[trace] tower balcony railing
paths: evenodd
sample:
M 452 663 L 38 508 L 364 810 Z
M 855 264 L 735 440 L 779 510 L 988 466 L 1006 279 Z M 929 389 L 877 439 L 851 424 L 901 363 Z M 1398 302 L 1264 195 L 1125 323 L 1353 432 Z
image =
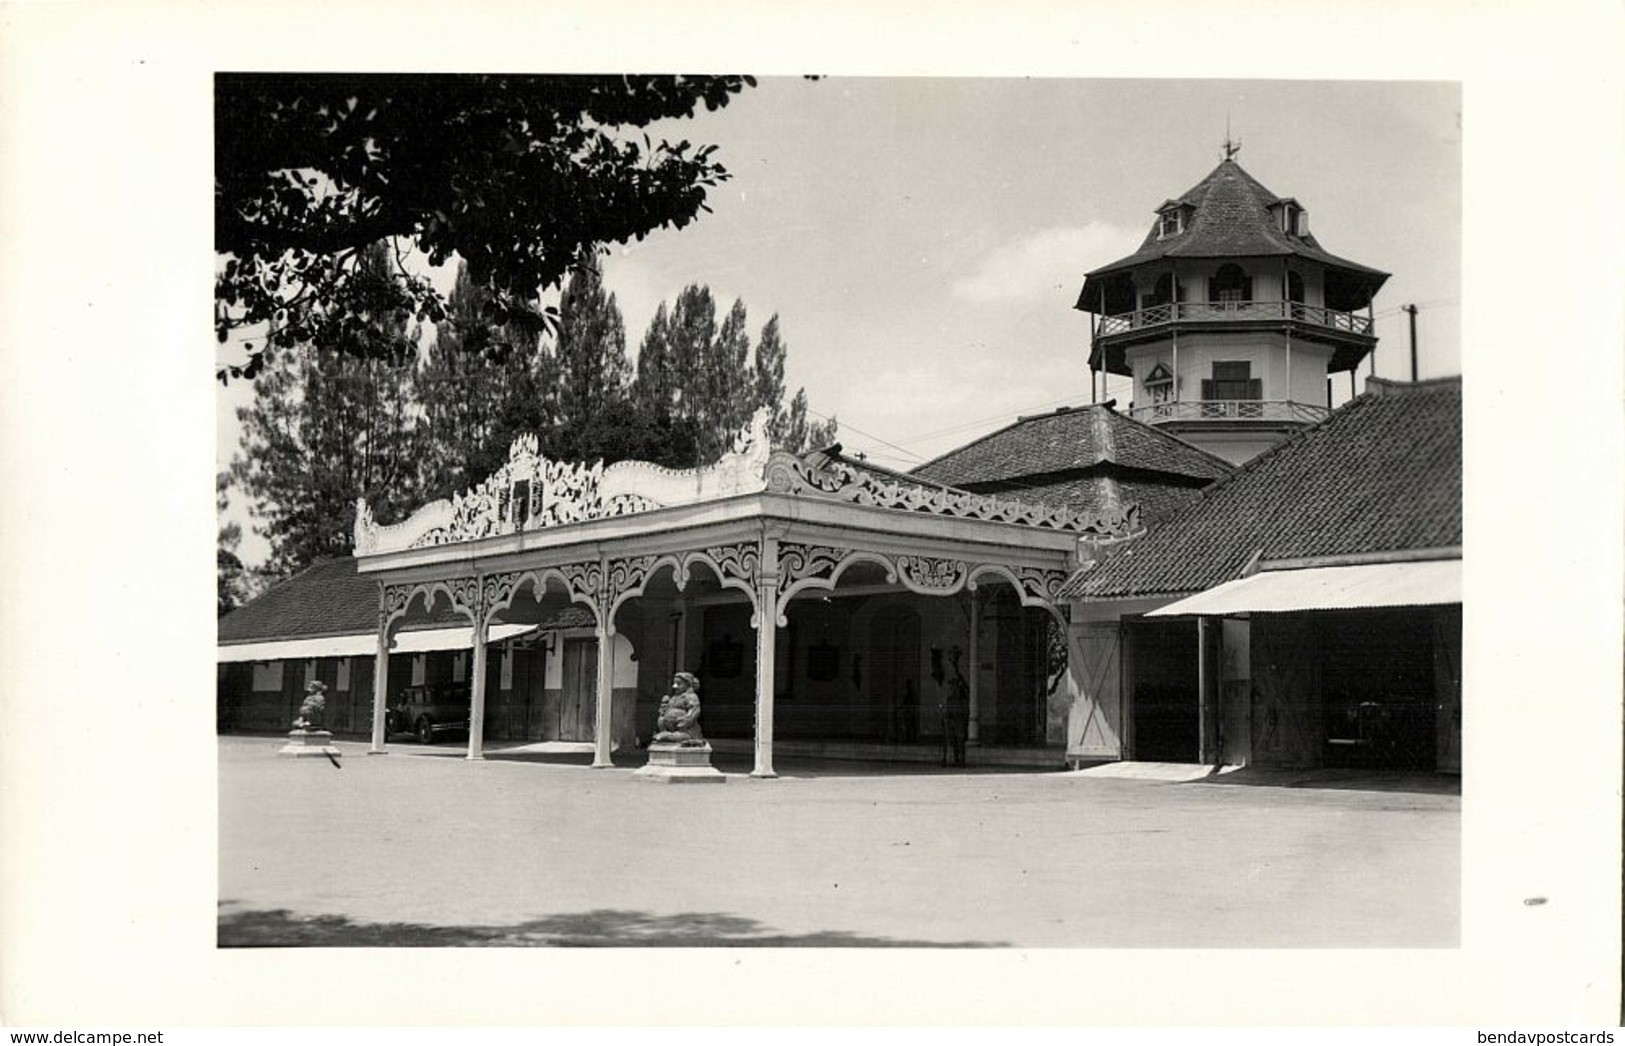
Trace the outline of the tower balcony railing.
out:
M 1259 422 L 1312 424 L 1325 418 L 1330 413 L 1329 408 L 1295 401 L 1251 400 L 1191 400 L 1175 402 L 1165 402 L 1133 407 L 1129 413 L 1133 419 L 1150 424 L 1173 422 Z
M 1100 317 L 1096 337 L 1105 337 L 1176 322 L 1250 322 L 1286 320 L 1358 335 L 1372 335 L 1371 319 L 1367 316 L 1289 301 L 1223 301 L 1163 303 L 1130 312 Z

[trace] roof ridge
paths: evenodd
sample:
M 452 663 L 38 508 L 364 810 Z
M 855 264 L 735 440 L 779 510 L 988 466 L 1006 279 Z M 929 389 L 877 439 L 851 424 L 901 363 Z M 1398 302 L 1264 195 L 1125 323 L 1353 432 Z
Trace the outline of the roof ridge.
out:
M 1236 470 L 1237 465 L 1185 439 L 1176 433 L 1167 431 L 1162 428 L 1114 411 L 1113 415 L 1123 421 L 1155 434 L 1159 438 L 1177 443 L 1223 467 L 1227 474 Z
M 1093 437 L 1096 444 L 1093 464 L 1116 463 L 1116 446 L 1115 433 L 1109 416 L 1115 416 L 1115 410 L 1093 412 L 1090 419 Z
M 945 452 L 910 469 L 908 474 L 912 476 L 920 470 L 928 467 L 985 442 L 1014 428 L 1032 421 L 1049 418 L 1091 409 L 1097 405 L 1091 404 L 1087 406 L 1063 407 L 1047 413 L 1035 415 L 1019 415 L 1012 421 L 1001 427 Z M 935 482 L 929 480 L 923 482 Z

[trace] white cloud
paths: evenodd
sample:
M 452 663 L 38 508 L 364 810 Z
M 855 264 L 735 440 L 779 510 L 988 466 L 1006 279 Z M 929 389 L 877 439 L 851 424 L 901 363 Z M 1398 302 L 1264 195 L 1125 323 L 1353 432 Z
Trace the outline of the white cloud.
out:
M 1096 220 L 1083 226 L 1045 229 L 1008 241 L 984 257 L 974 271 L 956 280 L 952 286 L 954 297 L 974 303 L 1007 303 L 1036 301 L 1062 294 L 1075 296 L 1084 272 L 1132 253 L 1145 235 L 1145 231 Z

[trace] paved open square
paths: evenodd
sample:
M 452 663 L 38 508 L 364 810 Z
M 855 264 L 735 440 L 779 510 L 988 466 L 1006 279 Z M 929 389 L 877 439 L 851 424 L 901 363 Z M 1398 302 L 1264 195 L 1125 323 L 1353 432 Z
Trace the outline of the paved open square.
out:
M 368 756 L 360 744 L 341 744 L 342 765 L 277 757 L 275 738 L 233 737 L 220 740 L 220 945 L 416 946 L 421 945 L 1081 947 L 1455 946 L 1459 922 L 1459 796 L 1426 791 L 1109 779 L 1074 773 L 975 772 L 788 763 L 778 780 L 751 780 L 744 759 L 719 758 L 730 779 L 723 787 L 654 785 L 634 778 L 630 765 L 592 771 L 581 757 L 500 756 L 470 764 L 455 746 L 394 746 L 387 756 Z

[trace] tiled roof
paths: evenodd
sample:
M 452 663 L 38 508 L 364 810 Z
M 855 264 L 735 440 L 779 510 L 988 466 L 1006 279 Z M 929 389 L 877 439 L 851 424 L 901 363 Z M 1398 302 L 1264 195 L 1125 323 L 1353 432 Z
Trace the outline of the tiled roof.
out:
M 1462 541 L 1461 383 L 1454 377 L 1414 385 L 1372 380 L 1365 394 L 1244 465 L 1231 476 L 1207 487 L 1189 507 L 1127 546 L 1120 554 L 1077 572 L 1062 589 L 1063 597 L 1096 600 L 1186 593 L 1203 590 L 1238 577 L 1255 554 L 1267 561 L 1459 547 Z
M 354 557 L 320 559 L 306 570 L 272 587 L 260 596 L 218 619 L 217 642 L 225 643 L 372 633 L 378 628 L 379 591 L 377 577 L 359 574 Z M 439 599 L 433 618 L 417 620 L 407 628 L 467 625 L 467 619 Z M 590 612 L 573 606 L 556 615 L 550 615 L 546 623 L 558 627 L 585 627 L 594 624 Z
M 1025 418 L 913 469 L 913 477 L 964 488 L 1090 468 L 1101 465 L 1208 480 L 1228 475 L 1233 469 L 1227 462 L 1167 433 L 1124 416 L 1105 404 L 1087 407 L 1064 408 L 1054 413 Z
M 1267 208 L 1281 199 L 1228 158 L 1193 188 L 1174 201 L 1192 207 L 1183 233 L 1160 238 L 1156 222 L 1136 253 L 1088 272 L 1077 307 L 1084 310 L 1095 301 L 1089 281 L 1095 277 L 1165 258 L 1197 258 L 1298 256 L 1369 278 L 1373 292 L 1387 277 L 1387 273 L 1329 254 L 1310 233 L 1300 236 L 1283 232 Z

